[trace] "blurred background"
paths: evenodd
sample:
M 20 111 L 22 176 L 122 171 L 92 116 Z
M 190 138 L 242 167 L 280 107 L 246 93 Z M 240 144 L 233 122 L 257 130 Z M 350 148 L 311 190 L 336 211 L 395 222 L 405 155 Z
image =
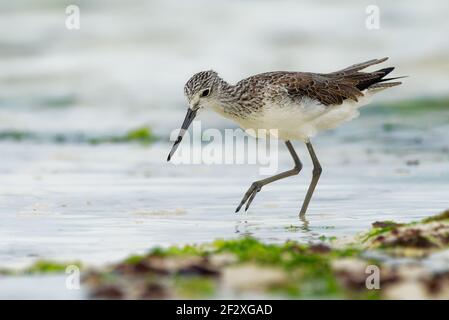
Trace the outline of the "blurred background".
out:
M 353 234 L 380 219 L 413 220 L 448 208 L 449 180 L 449 40 L 449 2 L 444 0 L 422 1 L 239 1 L 105 0 L 85 1 L 19 0 L 0 3 L 0 258 L 2 265 L 23 265 L 42 258 L 75 259 L 96 263 L 113 260 L 154 246 L 250 235 L 269 241 L 280 241 L 290 238 L 301 241 L 313 241 L 324 235 L 328 236 Z M 325 170 L 310 208 L 307 221 L 298 221 L 297 214 L 310 178 L 311 165 L 304 147 L 297 143 L 305 167 L 301 175 L 270 186 L 260 193 L 247 214 L 235 215 L 234 210 L 250 183 L 258 178 L 258 166 L 175 166 L 164 162 L 170 147 L 169 133 L 181 124 L 187 106 L 183 93 L 183 85 L 194 72 L 213 69 L 231 83 L 256 73 L 277 70 L 329 72 L 363 61 L 384 56 L 391 57 L 383 66 L 395 66 L 394 75 L 409 75 L 402 86 L 379 93 L 372 106 L 364 108 L 360 117 L 347 125 L 316 137 L 316 149 Z M 77 5 L 80 9 L 80 30 L 70 30 L 65 27 L 67 5 Z M 203 127 L 231 128 L 234 124 L 209 112 L 201 117 Z M 379 6 L 380 29 L 370 29 L 366 27 L 368 5 Z M 281 149 L 281 169 L 291 166 L 289 156 Z
M 274 70 L 289 70 L 327 72 L 369 59 L 390 56 L 389 64 L 397 67 L 396 75 L 410 75 L 405 85 L 382 95 L 379 99 L 394 99 L 447 94 L 449 81 L 449 42 L 445 34 L 449 29 L 447 1 L 322 1 L 318 3 L 307 1 L 158 1 L 131 0 L 126 2 L 110 0 L 80 1 L 21 0 L 0 3 L 0 86 L 0 131 L 8 130 L 71 135 L 79 132 L 113 134 L 148 123 L 157 133 L 166 134 L 179 124 L 185 104 L 183 85 L 193 73 L 214 68 L 226 80 L 234 82 L 253 74 Z M 80 6 L 81 24 L 79 30 L 67 30 L 65 8 L 73 4 Z M 380 28 L 371 30 L 366 27 L 366 9 L 370 4 L 379 6 Z

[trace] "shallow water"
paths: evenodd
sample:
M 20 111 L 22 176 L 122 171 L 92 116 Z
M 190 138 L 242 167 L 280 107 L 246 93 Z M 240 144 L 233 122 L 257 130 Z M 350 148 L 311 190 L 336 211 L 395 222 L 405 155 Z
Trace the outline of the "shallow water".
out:
M 170 147 L 169 143 L 159 143 L 149 146 L 122 144 L 93 146 L 80 144 L 57 145 L 53 144 L 1 143 L 2 149 L 7 156 L 3 161 L 0 178 L 3 182 L 0 194 L 2 223 L 0 227 L 1 243 L 0 258 L 3 266 L 14 266 L 27 264 L 39 258 L 65 260 L 79 260 L 96 264 L 122 258 L 134 252 L 142 252 L 154 246 L 211 241 L 216 238 L 226 238 L 250 235 L 268 241 L 298 240 L 302 242 L 317 241 L 320 236 L 341 236 L 350 235 L 367 228 L 376 220 L 412 221 L 449 208 L 449 154 L 438 146 L 420 152 L 420 146 L 407 148 L 408 152 L 383 150 L 382 145 L 373 140 L 369 151 L 358 142 L 344 142 L 330 134 L 317 141 L 315 148 L 321 160 L 324 171 L 305 221 L 298 220 L 298 211 L 311 175 L 311 165 L 303 146 L 297 146 L 305 167 L 299 175 L 274 183 L 260 191 L 248 212 L 235 214 L 234 210 L 251 182 L 260 178 L 257 165 L 173 165 L 164 161 Z M 286 151 L 281 147 L 279 170 L 292 166 Z
M 66 275 L 38 275 L 36 276 L 16 276 L 0 278 L 0 300 L 9 299 L 14 300 L 18 299 L 23 300 L 41 299 L 60 300 L 86 299 L 87 295 L 86 291 L 82 287 L 78 290 L 67 290 L 66 285 Z
M 104 145 L 100 146 L 2 143 L 1 147 L 8 156 L 3 162 L 0 193 L 2 223 L 0 227 L 0 259 L 2 267 L 23 267 L 38 259 L 53 259 L 61 261 L 80 261 L 88 265 L 99 265 L 121 259 L 133 253 L 142 253 L 155 246 L 166 246 L 174 244 L 207 242 L 217 238 L 229 238 L 250 235 L 269 242 L 278 242 L 290 239 L 302 242 L 320 241 L 321 236 L 349 236 L 369 228 L 372 222 L 380 220 L 412 221 L 434 214 L 449 207 L 449 154 L 437 150 L 421 152 L 411 150 L 414 159 L 419 159 L 419 165 L 407 165 L 408 155 L 385 153 L 373 146 L 374 151 L 364 152 L 359 143 L 330 144 L 335 138 L 324 137 L 322 142 L 317 138 L 316 149 L 320 156 L 324 171 L 305 220 L 300 220 L 297 214 L 310 177 L 311 165 L 309 160 L 304 159 L 304 168 L 300 175 L 281 181 L 263 189 L 257 196 L 248 212 L 235 214 L 234 210 L 250 183 L 259 177 L 257 166 L 241 165 L 182 165 L 176 166 L 164 162 L 170 144 L 158 143 L 148 147 L 137 145 Z M 0 298 L 85 298 L 84 291 L 65 289 L 65 275 L 60 276 L 0 278 Z M 285 150 L 281 155 L 280 167 L 287 168 L 292 165 Z M 426 262 L 434 267 L 445 262 L 439 258 Z M 305 148 L 299 146 L 301 156 L 305 154 Z M 39 290 L 43 282 L 47 290 Z

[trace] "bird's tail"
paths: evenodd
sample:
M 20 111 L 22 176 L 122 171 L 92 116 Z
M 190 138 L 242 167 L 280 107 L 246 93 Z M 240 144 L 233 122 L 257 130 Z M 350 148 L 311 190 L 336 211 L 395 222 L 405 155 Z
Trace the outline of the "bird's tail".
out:
M 389 78 L 385 78 L 385 76 L 392 72 L 396 68 L 392 67 L 381 69 L 371 73 L 369 73 L 372 77 L 369 79 L 361 81 L 356 85 L 359 90 L 366 90 L 364 89 L 372 90 L 376 90 L 376 91 L 395 86 L 402 84 L 400 81 L 388 82 L 387 81 L 395 80 L 407 77 L 405 76 L 395 77 Z
M 401 84 L 402 82 L 398 81 L 390 82 L 386 82 L 388 81 L 400 79 L 405 76 L 389 78 L 384 78 L 396 68 L 392 67 L 385 68 L 372 72 L 362 72 L 362 70 L 370 66 L 374 65 L 379 64 L 386 61 L 389 58 L 387 57 L 379 59 L 374 59 L 360 63 L 352 65 L 343 69 L 337 71 L 330 74 L 335 77 L 342 77 L 350 81 L 356 82 L 355 87 L 361 91 L 365 90 L 374 91 L 378 91 L 382 90 L 386 88 L 393 87 Z

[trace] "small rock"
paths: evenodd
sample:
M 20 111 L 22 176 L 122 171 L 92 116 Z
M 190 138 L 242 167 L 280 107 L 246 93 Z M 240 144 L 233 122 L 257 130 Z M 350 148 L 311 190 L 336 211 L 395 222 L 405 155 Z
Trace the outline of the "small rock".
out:
M 103 285 L 96 288 L 91 292 L 91 296 L 95 298 L 108 299 L 122 299 L 124 296 L 122 290 L 118 287 L 114 285 Z
M 332 262 L 332 267 L 338 279 L 342 282 L 343 286 L 353 289 L 361 289 L 366 288 L 366 280 L 367 276 L 366 272 L 367 262 L 358 259 L 349 258 L 337 260 Z
M 404 225 L 402 224 L 391 221 L 377 221 L 373 223 L 372 222 L 372 227 L 377 228 L 397 227 Z
M 329 253 L 331 250 L 332 249 L 328 246 L 324 244 L 320 243 L 316 244 L 313 244 L 309 246 L 309 251 L 312 253 L 316 253 L 320 254 Z
M 400 282 L 397 284 L 389 286 L 382 291 L 386 299 L 397 300 L 420 300 L 429 299 L 425 286 L 421 283 L 417 281 L 407 281 L 403 282 Z
M 272 267 L 262 267 L 251 264 L 246 264 L 242 265 L 225 268 L 223 274 L 223 285 L 232 289 L 243 290 L 263 289 L 278 284 L 284 284 L 287 280 L 286 274 L 282 270 Z

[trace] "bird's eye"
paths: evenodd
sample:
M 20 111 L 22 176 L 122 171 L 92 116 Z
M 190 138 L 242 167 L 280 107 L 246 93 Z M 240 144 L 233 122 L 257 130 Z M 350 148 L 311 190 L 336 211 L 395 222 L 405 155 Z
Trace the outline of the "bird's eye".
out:
M 209 89 L 206 89 L 202 91 L 201 96 L 201 97 L 205 97 L 209 95 L 210 91 Z

